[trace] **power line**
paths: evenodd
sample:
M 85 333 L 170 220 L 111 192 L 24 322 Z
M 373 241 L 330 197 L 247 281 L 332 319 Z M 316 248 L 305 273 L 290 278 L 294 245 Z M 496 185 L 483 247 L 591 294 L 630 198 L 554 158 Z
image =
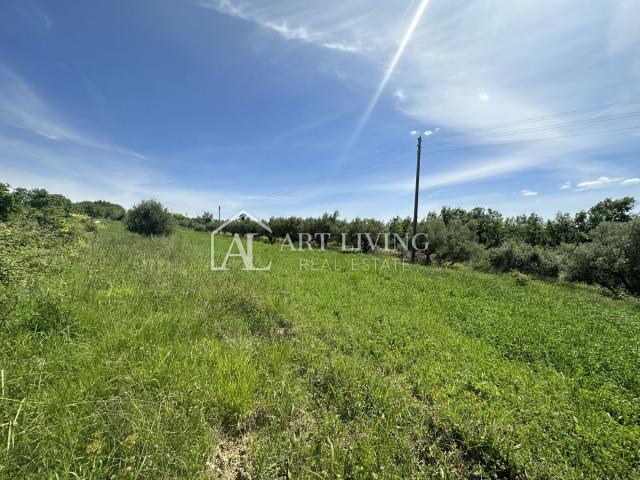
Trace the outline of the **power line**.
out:
M 520 140 L 509 142 L 495 143 L 450 149 L 430 150 L 432 154 L 470 150 L 484 148 L 525 143 L 536 143 L 588 135 L 595 135 L 627 131 L 639 129 L 640 125 L 636 126 L 616 129 L 603 130 L 586 132 L 534 139 Z M 309 191 L 308 186 L 313 187 L 332 179 L 336 178 L 343 179 L 356 178 L 352 175 L 348 175 L 345 171 L 332 176 L 324 178 L 314 184 L 305 184 L 284 192 L 264 197 L 254 203 L 262 202 L 271 198 L 277 198 L 277 197 L 305 191 Z M 391 160 L 371 165 L 368 172 L 410 159 L 412 155 L 406 155 L 402 157 Z
M 270 199 L 292 194 L 326 182 L 335 179 L 352 178 L 349 173 L 362 167 L 366 167 L 371 170 L 406 160 L 406 155 L 389 161 L 386 157 L 393 154 L 407 146 L 406 142 L 395 147 L 377 152 L 375 156 L 349 166 L 331 175 L 317 177 L 295 187 L 270 194 L 245 205 L 261 203 Z M 629 100 L 590 107 L 525 119 L 513 122 L 506 122 L 470 129 L 464 132 L 439 136 L 443 139 L 470 136 L 475 132 L 488 131 L 503 127 L 509 127 L 528 124 L 565 116 L 591 112 L 616 107 L 632 105 L 640 103 L 640 99 L 631 99 Z M 492 133 L 472 137 L 500 137 L 538 132 L 555 128 L 561 128 L 636 117 L 640 112 L 635 111 L 612 116 L 580 120 L 564 123 L 531 128 L 522 130 Z M 509 142 L 495 143 L 441 150 L 432 150 L 431 153 L 439 153 L 468 150 L 521 143 L 534 143 L 593 134 L 593 135 L 634 129 L 639 127 L 627 128 L 563 135 L 538 139 L 525 139 Z M 453 140 L 430 142 L 429 146 L 437 146 L 458 142 Z M 374 161 L 383 157 L 382 161 Z
M 370 167 L 377 164 L 386 162 L 389 155 L 405 149 L 408 145 L 408 142 L 402 142 L 404 143 L 391 149 L 387 149 L 377 153 L 372 157 L 370 157 L 363 161 L 351 165 L 341 170 L 330 175 L 320 176 L 309 180 L 295 187 L 279 191 L 260 198 L 252 202 L 247 203 L 246 205 L 251 205 L 259 203 L 269 199 L 291 194 L 301 190 L 308 185 L 314 186 L 334 179 L 338 179 L 343 177 L 345 173 L 349 173 L 362 167 Z M 406 155 L 397 159 L 401 160 L 405 159 Z M 381 162 L 376 160 L 385 159 Z
M 468 129 L 463 133 L 454 133 L 441 135 L 439 138 L 448 138 L 468 135 L 469 133 L 488 130 L 492 130 L 498 128 L 517 126 L 524 124 L 540 122 L 541 121 L 565 116 L 602 110 L 609 108 L 639 104 L 640 104 L 640 99 L 629 99 L 629 100 L 579 109 L 541 116 L 524 119 L 518 121 L 499 123 L 496 124 Z
M 640 99 L 631 99 L 629 100 L 595 106 L 526 119 L 514 122 L 505 122 L 483 127 L 474 128 L 462 133 L 444 135 L 438 138 L 449 138 L 469 136 L 475 132 L 492 130 L 501 127 L 524 125 L 528 123 L 537 123 L 544 120 L 607 109 L 608 108 L 631 105 L 640 103 Z M 515 131 L 500 132 L 476 136 L 473 138 L 488 137 L 499 137 L 522 134 L 526 134 L 556 128 L 575 126 L 634 117 L 640 115 L 640 112 L 635 111 L 612 116 L 581 120 Z M 362 167 L 377 167 L 378 163 L 369 158 L 364 161 L 353 164 L 331 176 L 319 176 L 291 189 L 286 189 L 266 196 L 253 202 L 247 203 L 247 205 L 252 205 L 269 199 L 291 194 L 301 190 L 306 186 L 314 186 L 333 179 L 341 178 L 350 171 Z M 377 152 L 373 159 L 374 160 L 382 155 L 388 155 L 406 147 L 406 142 L 396 147 Z M 454 143 L 457 141 L 443 141 L 429 142 L 430 147 Z M 493 145 L 502 145 L 521 142 L 518 141 Z M 406 158 L 401 158 L 391 161 L 395 163 Z M 491 145 L 481 145 L 477 148 L 485 148 Z M 464 147 L 465 151 L 474 147 Z M 386 158 L 381 164 L 387 164 Z M 440 152 L 436 149 L 434 153 Z
M 585 132 L 574 134 L 569 134 L 552 137 L 539 138 L 539 139 L 520 140 L 509 142 L 497 143 L 465 147 L 453 149 L 437 150 L 431 151 L 434 153 L 439 153 L 456 151 L 469 150 L 477 148 L 484 148 L 522 143 L 534 143 L 551 140 L 557 140 L 567 138 L 590 135 L 619 132 L 640 129 L 640 124 L 635 126 L 615 129 Z
M 474 136 L 473 138 L 492 137 L 501 137 L 513 135 L 533 133 L 550 129 L 576 126 L 615 120 L 625 119 L 640 116 L 640 111 L 635 111 L 622 114 L 590 119 L 578 120 L 570 122 L 554 124 L 545 126 L 512 131 L 494 133 Z M 459 142 L 461 140 L 447 140 L 445 141 L 437 141 L 428 143 L 432 146 L 455 143 Z M 467 135 L 465 134 L 460 134 L 460 136 Z

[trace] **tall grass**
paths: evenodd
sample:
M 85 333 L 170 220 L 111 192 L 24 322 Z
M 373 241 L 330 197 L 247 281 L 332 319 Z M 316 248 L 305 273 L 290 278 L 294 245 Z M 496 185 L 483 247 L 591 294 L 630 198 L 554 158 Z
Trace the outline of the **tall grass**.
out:
M 640 310 L 636 301 L 614 301 L 586 288 L 531 281 L 521 285 L 512 278 L 459 269 L 422 268 L 352 270 L 352 266 L 380 257 L 326 252 L 281 252 L 277 245 L 255 244 L 257 257 L 274 260 L 272 272 L 209 271 L 209 235 L 183 231 L 170 238 L 144 238 L 124 232 L 116 222 L 100 233 L 84 254 L 22 299 L 2 330 L 0 424 L 5 444 L 0 446 L 0 476 L 7 478 L 532 478 L 633 478 L 640 475 L 640 325 Z M 300 270 L 299 260 L 327 262 L 330 268 Z

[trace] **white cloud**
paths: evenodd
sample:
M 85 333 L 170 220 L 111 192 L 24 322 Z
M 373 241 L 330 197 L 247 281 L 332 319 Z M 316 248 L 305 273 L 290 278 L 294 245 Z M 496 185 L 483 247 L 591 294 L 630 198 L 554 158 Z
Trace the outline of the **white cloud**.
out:
M 572 183 L 569 181 L 566 182 L 559 188 L 563 190 L 570 189 L 572 188 Z
M 633 185 L 640 184 L 640 178 L 636 177 L 632 178 L 628 178 L 622 181 L 621 184 L 622 185 Z
M 409 117 L 423 124 L 437 123 L 453 132 L 554 114 L 584 106 L 598 105 L 602 101 L 590 94 L 610 85 L 610 73 L 593 68 L 593 59 L 609 53 L 608 42 L 615 42 L 615 69 L 619 78 L 630 77 L 634 67 L 630 61 L 637 45 L 629 11 L 636 9 L 634 0 L 583 3 L 579 0 L 540 3 L 532 0 L 497 5 L 493 2 L 430 2 L 389 82 L 390 91 L 385 94 L 396 96 L 396 108 Z M 278 31 L 282 37 L 321 45 L 337 43 L 352 47 L 382 73 L 401 43 L 418 3 L 327 0 L 309 3 L 289 0 L 206 0 L 205 6 Z M 509 169 L 515 171 L 543 165 L 547 168 L 584 172 L 596 162 L 593 156 L 599 147 L 610 149 L 623 134 L 592 135 L 576 138 L 566 137 L 575 131 L 557 127 L 543 132 L 523 132 L 507 137 L 511 141 L 538 139 L 542 136 L 561 139 L 542 143 L 526 161 L 516 161 Z M 341 66 L 341 73 L 371 93 L 379 86 L 378 77 L 362 74 L 362 70 L 354 64 Z M 486 165 L 475 164 L 474 168 L 498 174 L 508 167 L 494 168 L 492 158 L 485 157 Z M 625 38 L 607 38 L 617 33 L 612 19 L 625 19 Z M 563 72 L 554 82 L 540 82 L 541 72 Z M 630 98 L 640 97 L 640 83 L 636 83 L 626 95 Z M 504 138 L 482 138 L 482 143 L 502 143 Z M 454 166 L 440 175 L 456 177 Z M 475 93 L 476 101 L 469 102 L 470 92 Z M 578 83 L 583 87 L 578 93 L 573 87 Z M 401 101 L 402 96 L 411 98 L 411 102 Z
M 533 196 L 537 196 L 538 194 L 538 192 L 532 191 L 527 189 L 523 189 L 522 191 L 521 189 L 521 194 L 526 197 Z
M 284 22 L 280 24 L 269 22 L 265 22 L 263 25 L 279 33 L 284 37 L 288 39 L 295 39 L 302 40 L 308 42 L 310 41 L 310 37 L 308 31 L 303 28 L 296 28 L 292 29 Z
M 29 131 L 33 134 L 49 140 L 71 143 L 109 152 L 118 153 L 144 158 L 141 154 L 99 138 L 80 130 L 73 126 L 57 112 L 25 81 L 11 70 L 0 64 L 0 122 L 12 127 Z
M 531 157 L 525 153 L 531 149 L 526 149 L 516 154 L 499 158 L 492 157 L 482 158 L 474 162 L 457 165 L 455 169 L 447 169 L 427 175 L 421 182 L 421 188 L 426 189 L 468 183 L 512 173 L 521 169 L 523 165 L 531 164 Z M 365 189 L 371 191 L 411 192 L 415 186 L 415 177 L 409 177 L 405 179 L 394 182 L 387 179 L 383 182 L 369 184 Z
M 47 140 L 34 137 L 28 140 L 17 139 L 0 134 L 0 151 L 2 155 L 2 180 L 15 187 L 44 188 L 54 193 L 62 193 L 74 201 L 103 199 L 115 202 L 128 207 L 145 198 L 156 198 L 173 211 L 194 215 L 206 210 L 214 211 L 220 203 L 232 211 L 260 197 L 256 195 L 244 195 L 236 191 L 224 191 L 211 188 L 192 188 L 175 185 L 172 177 L 162 172 L 150 162 L 130 155 L 113 153 L 78 145 Z
M 622 178 L 613 178 L 606 176 L 602 176 L 595 180 L 581 182 L 576 185 L 576 188 L 580 190 L 603 187 L 610 184 L 614 183 L 618 183 L 622 181 Z
M 488 94 L 486 92 L 482 92 L 477 95 L 478 100 L 479 100 L 484 103 L 485 103 L 489 102 L 490 98 Z
M 434 134 L 435 132 L 435 130 L 426 130 L 423 132 L 425 136 L 430 136 Z
M 406 95 L 402 89 L 397 89 L 394 93 L 394 97 L 400 102 L 404 102 L 407 100 L 407 96 Z
M 412 136 L 416 136 L 419 132 L 416 130 L 412 130 L 408 133 Z
M 266 9 L 273 14 L 273 18 L 265 12 L 265 8 L 260 8 L 259 2 L 252 3 L 242 2 L 235 3 L 230 0 L 204 0 L 199 2 L 199 6 L 248 21 L 254 22 L 278 33 L 286 39 L 313 43 L 334 50 L 352 53 L 359 53 L 362 49 L 359 41 L 348 42 L 342 41 L 335 36 L 327 34 L 324 30 L 314 31 L 305 26 L 290 26 L 290 22 L 281 18 L 274 12 L 274 8 Z

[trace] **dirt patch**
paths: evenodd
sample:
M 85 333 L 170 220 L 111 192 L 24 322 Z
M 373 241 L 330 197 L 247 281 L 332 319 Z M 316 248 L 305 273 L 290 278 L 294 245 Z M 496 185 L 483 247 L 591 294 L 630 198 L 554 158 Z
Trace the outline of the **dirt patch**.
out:
M 216 450 L 207 464 L 207 469 L 209 472 L 209 477 L 223 480 L 245 480 L 250 478 L 248 471 L 248 446 L 250 438 L 249 433 L 242 436 L 234 438 L 224 438 L 218 445 Z

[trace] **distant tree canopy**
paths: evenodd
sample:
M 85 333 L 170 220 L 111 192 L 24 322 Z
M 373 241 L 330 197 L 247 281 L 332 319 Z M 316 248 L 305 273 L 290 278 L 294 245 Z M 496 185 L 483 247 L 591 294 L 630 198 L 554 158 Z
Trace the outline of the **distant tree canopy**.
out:
M 84 214 L 94 218 L 101 218 L 115 220 L 121 220 L 125 217 L 126 210 L 121 205 L 101 200 L 96 201 L 83 201 L 74 204 L 74 209 L 76 212 Z
M 120 220 L 124 217 L 125 209 L 120 205 L 101 200 L 95 201 L 85 201 L 74 203 L 63 195 L 50 193 L 44 189 L 38 188 L 34 189 L 16 188 L 12 190 L 8 184 L 0 183 L 0 220 L 5 220 L 11 212 L 18 212 L 26 208 L 30 208 L 40 211 L 60 210 L 69 213 L 79 213 L 90 217 Z
M 152 236 L 161 236 L 171 234 L 174 230 L 174 218 L 161 203 L 155 200 L 145 200 L 133 206 L 126 214 L 124 220 L 127 230 L 143 235 Z

